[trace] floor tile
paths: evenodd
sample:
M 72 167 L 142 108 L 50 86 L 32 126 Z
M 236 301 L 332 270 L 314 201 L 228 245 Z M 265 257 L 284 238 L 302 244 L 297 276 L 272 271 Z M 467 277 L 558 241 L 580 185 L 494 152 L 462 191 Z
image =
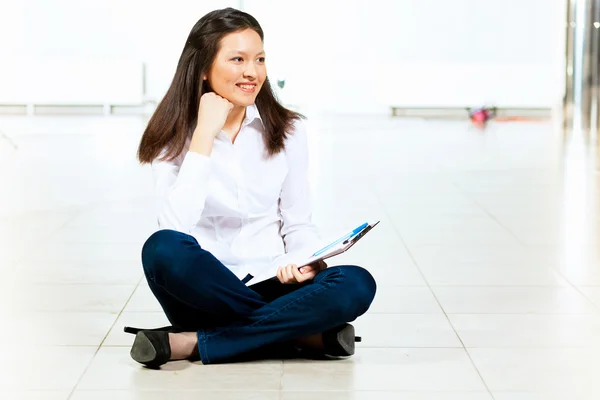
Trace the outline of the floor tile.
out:
M 0 317 L 0 325 L 13 328 L 0 330 L 0 341 L 7 343 L 25 343 L 36 346 L 99 346 L 106 336 L 117 318 L 116 313 L 102 312 L 74 312 L 57 311 L 53 312 L 32 312 Z
M 36 248 L 36 251 L 30 252 L 24 259 L 28 261 L 68 261 L 95 262 L 99 261 L 108 262 L 124 262 L 139 263 L 141 259 L 141 247 L 136 244 L 119 244 L 112 243 L 108 244 L 92 243 L 79 243 L 75 244 L 71 243 L 53 242 L 55 243 L 45 243 Z
M 135 285 L 143 278 L 143 269 L 140 261 L 136 262 L 122 262 L 93 260 L 85 261 L 22 261 L 9 271 L 7 271 L 5 276 L 7 280 L 19 284 L 81 284 L 112 285 Z
M 306 381 L 311 382 L 311 391 L 350 391 L 355 390 L 376 391 L 486 391 L 484 385 L 463 349 L 363 349 L 349 360 L 318 363 L 306 361 L 284 361 L 283 391 L 297 391 L 306 389 Z
M 120 314 L 114 325 L 103 344 L 105 346 L 131 346 L 136 336 L 124 332 L 123 330 L 125 326 L 148 329 L 162 327 L 171 325 L 165 315 L 161 310 L 160 312 L 124 312 Z
M 589 299 L 597 306 L 600 308 L 600 286 L 579 286 L 578 289 Z
M 445 315 L 441 314 L 365 314 L 353 323 L 357 333 L 364 341 L 357 346 L 364 347 L 390 348 L 429 347 L 463 347 Z
M 575 314 L 596 313 L 597 309 L 593 304 L 577 291 L 571 287 L 500 287 L 482 286 L 478 287 L 466 286 L 436 286 L 432 289 L 445 312 L 451 314 L 501 314 L 505 313 L 524 314 Z
M 142 311 L 147 312 L 158 312 L 163 310 L 160 304 L 150 289 L 145 280 L 140 284 L 135 290 L 124 311 L 131 312 L 138 312 Z
M 495 400 L 562 400 L 566 399 L 573 400 L 593 400 L 597 398 L 597 393 L 576 393 L 572 391 L 567 391 L 563 392 L 494 392 L 493 395 Z
M 52 238 L 53 242 L 79 244 L 79 243 L 100 244 L 109 244 L 113 243 L 120 244 L 131 244 L 136 245 L 141 249 L 144 243 L 148 237 L 158 229 L 155 227 L 139 227 L 134 224 L 120 225 L 115 223 L 115 226 L 109 227 L 85 226 L 69 226 L 63 227 L 53 234 Z
M 573 349 L 509 349 L 505 348 L 497 349 L 482 348 L 468 350 L 476 366 L 487 385 L 492 392 L 501 391 L 561 392 L 576 393 L 600 393 L 600 387 L 597 379 L 600 367 L 599 349 L 587 349 L 583 348 Z
M 525 268 L 495 266 L 484 264 L 465 264 L 459 265 L 446 263 L 433 267 L 419 267 L 425 278 L 430 285 L 437 286 L 447 285 L 452 286 L 567 286 L 568 282 L 563 278 L 561 274 L 552 268 L 544 266 L 539 266 L 531 265 Z
M 450 216 L 452 217 L 434 218 L 420 221 L 411 225 L 402 224 L 402 220 L 392 219 L 398 229 L 400 235 L 410 249 L 413 246 L 436 245 L 469 245 L 473 246 L 497 244 L 502 245 L 511 245 L 518 244 L 518 240 L 508 231 L 489 216 L 481 217 Z
M 17 400 L 67 400 L 72 392 L 68 391 L 8 391 L 4 391 L 0 390 L 0 397 L 4 399 Z
M 452 325 L 467 348 L 480 347 L 585 347 L 600 346 L 600 316 L 587 314 L 532 315 L 498 314 L 450 314 L 448 316 Z
M 431 290 L 427 287 L 403 286 L 398 286 L 382 284 L 378 286 L 375 298 L 369 309 L 369 314 L 441 314 L 442 310 L 435 298 Z
M 2 346 L 1 350 L 3 355 L 3 361 L 0 370 L 0 391 L 11 390 L 46 390 L 66 391 L 74 388 L 83 372 L 94 356 L 97 347 L 69 346 L 23 346 L 8 348 Z
M 443 244 L 439 245 L 428 245 L 412 246 L 408 249 L 419 267 L 429 269 L 442 268 L 446 265 L 458 267 L 463 266 L 476 267 L 483 266 L 514 269 L 527 269 L 532 266 L 537 267 L 554 267 L 558 265 L 559 257 L 547 251 L 538 251 L 534 248 L 530 249 L 518 244 L 501 244 L 484 244 L 476 246 Z
M 32 285 L 23 285 L 12 291 L 6 292 L 0 292 L 0 300 L 5 303 L 10 301 L 12 312 L 45 311 L 75 311 L 106 312 L 119 313 L 133 292 L 136 285 Z
M 243 390 L 239 391 L 208 391 L 186 390 L 175 390 L 137 391 L 111 390 L 98 391 L 82 390 L 76 390 L 73 395 L 69 400 L 104 400 L 108 398 L 115 400 L 161 400 L 169 398 L 174 398 L 178 400 L 198 400 L 196 399 L 208 400 L 280 400 L 280 391 L 258 391 L 252 392 Z
M 212 391 L 230 387 L 232 382 L 248 391 L 260 391 L 279 390 L 283 364 L 279 361 L 210 365 L 204 366 L 198 362 L 180 361 L 169 363 L 163 366 L 161 370 L 152 370 L 143 367 L 130 358 L 128 347 L 102 347 L 79 383 L 76 389 L 87 390 L 195 390 Z
M 385 391 L 323 391 L 319 392 L 307 391 L 305 392 L 283 392 L 282 400 L 491 400 L 492 398 L 490 394 L 486 392 L 425 392 Z
M 151 169 L 138 164 L 134 156 L 146 120 L 128 117 L 3 117 L 3 130 L 8 128 L 19 144 L 19 152 L 0 151 L 1 185 L 11 188 L 0 200 L 0 326 L 20 326 L 0 333 L 0 347 L 4 369 L 0 369 L 0 399 L 66 399 L 74 388 L 72 399 L 151 399 L 175 398 L 296 400 L 341 399 L 482 400 L 501 400 L 598 400 L 600 297 L 600 203 L 596 194 L 600 180 L 591 158 L 575 174 L 563 142 L 551 123 L 491 123 L 484 132 L 471 129 L 466 121 L 309 115 L 312 128 L 310 177 L 315 201 L 313 217 L 326 235 L 349 229 L 351 225 L 373 217 L 382 223 L 350 251 L 331 260 L 330 264 L 358 264 L 370 270 L 378 283 L 378 293 L 370 310 L 353 323 L 364 340 L 350 359 L 334 361 L 290 360 L 204 366 L 183 361 L 166 364 L 160 371 L 147 370 L 131 360 L 128 352 L 134 337 L 123 332 L 123 326 L 156 327 L 169 324 L 143 277 L 140 255 L 143 241 L 157 228 Z M 367 154 L 378 154 L 367 163 L 359 162 Z

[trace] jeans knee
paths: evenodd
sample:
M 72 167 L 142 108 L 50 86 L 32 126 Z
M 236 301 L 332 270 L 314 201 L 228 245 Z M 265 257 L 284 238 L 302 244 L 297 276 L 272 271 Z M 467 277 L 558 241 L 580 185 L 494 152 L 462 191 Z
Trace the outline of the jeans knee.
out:
M 349 290 L 353 295 L 355 301 L 360 311 L 360 314 L 364 314 L 370 306 L 375 296 L 377 288 L 376 281 L 369 271 L 359 266 L 348 266 L 345 273 Z
M 374 298 L 377 289 L 375 280 L 371 274 L 365 269 L 358 266 L 349 265 L 338 267 L 342 276 L 340 280 L 340 285 L 343 294 L 337 298 L 337 310 L 344 318 L 348 322 L 352 321 L 366 312 L 369 308 Z
M 163 267 L 172 265 L 177 249 L 177 244 L 181 242 L 183 233 L 171 230 L 159 230 L 151 235 L 144 244 L 141 252 L 143 268 L 146 276 L 153 279 L 161 272 Z

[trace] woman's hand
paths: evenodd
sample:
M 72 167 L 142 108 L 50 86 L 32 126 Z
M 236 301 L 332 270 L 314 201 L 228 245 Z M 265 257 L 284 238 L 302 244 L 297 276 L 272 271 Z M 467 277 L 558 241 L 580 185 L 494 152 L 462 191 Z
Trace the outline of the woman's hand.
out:
M 199 106 L 198 115 L 198 122 L 193 136 L 200 135 L 213 139 L 216 137 L 223 127 L 231 110 L 233 109 L 233 104 L 226 99 L 213 92 L 209 92 L 202 95 Z
M 324 261 L 320 261 L 315 263 L 302 267 L 298 269 L 296 264 L 289 264 L 283 267 L 280 267 L 277 273 L 277 277 L 281 283 L 286 284 L 291 284 L 302 283 L 309 280 L 313 279 L 317 274 L 319 272 L 328 267 Z
M 222 129 L 233 106 L 229 101 L 213 92 L 209 92 L 201 96 L 198 114 L 198 121 L 192 137 L 189 150 L 203 155 L 210 156 L 215 138 Z

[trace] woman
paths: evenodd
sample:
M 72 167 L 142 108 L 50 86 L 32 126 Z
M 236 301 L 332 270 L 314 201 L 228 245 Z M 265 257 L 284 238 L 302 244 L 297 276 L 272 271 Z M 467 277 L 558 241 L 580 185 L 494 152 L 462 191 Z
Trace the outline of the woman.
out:
M 149 286 L 173 326 L 151 330 L 124 328 L 137 336 L 130 353 L 134 360 L 153 368 L 175 359 L 199 359 L 205 364 L 232 361 L 251 354 L 261 356 L 292 349 L 302 355 L 351 356 L 354 352 L 354 328 L 348 323 L 366 312 L 375 295 L 376 283 L 366 270 L 357 266 L 339 266 L 328 268 L 323 262 L 298 269 L 292 262 L 314 250 L 320 242 L 317 230 L 312 223 L 309 199 L 307 137 L 300 115 L 284 108 L 275 99 L 266 74 L 263 32 L 257 21 L 247 13 L 229 8 L 211 12 L 199 20 L 192 29 L 181 55 L 172 84 L 149 122 L 139 145 L 138 156 L 141 163 L 151 163 L 156 182 L 159 230 L 148 239 L 142 248 L 142 263 Z

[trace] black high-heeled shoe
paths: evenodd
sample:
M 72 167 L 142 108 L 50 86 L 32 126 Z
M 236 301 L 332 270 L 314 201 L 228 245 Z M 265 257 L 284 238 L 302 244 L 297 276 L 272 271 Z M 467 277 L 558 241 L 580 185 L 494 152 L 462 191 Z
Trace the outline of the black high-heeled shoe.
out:
M 169 332 L 164 330 L 141 330 L 136 333 L 136 337 L 131 349 L 130 354 L 132 358 L 139 363 L 146 365 L 147 367 L 156 369 L 170 360 L 171 356 L 171 351 L 169 337 Z
M 326 356 L 343 357 L 352 356 L 355 352 L 355 343 L 363 341 L 361 337 L 355 336 L 355 330 L 353 325 L 347 323 L 322 333 L 323 342 L 325 347 L 324 352 Z

